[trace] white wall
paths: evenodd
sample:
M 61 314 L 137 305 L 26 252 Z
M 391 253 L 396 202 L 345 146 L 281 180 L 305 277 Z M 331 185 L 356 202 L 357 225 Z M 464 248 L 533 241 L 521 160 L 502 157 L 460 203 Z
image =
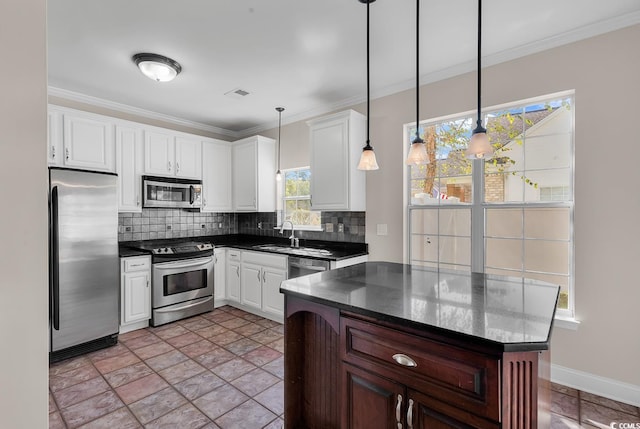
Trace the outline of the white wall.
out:
M 46 124 L 46 0 L 0 1 L 0 56 L 4 62 L 0 82 L 0 158 L 3 162 L 0 174 L 0 348 L 0 427 L 15 429 L 47 429 L 48 407 L 48 344 L 47 211 Z
M 576 309 L 581 325 L 577 331 L 556 328 L 553 333 L 552 362 L 556 365 L 634 385 L 640 390 L 640 335 L 640 291 L 637 267 L 640 250 L 640 150 L 638 125 L 640 89 L 640 56 L 637 45 L 640 35 L 640 24 L 627 28 L 487 68 L 483 73 L 483 105 L 492 106 L 567 90 L 575 89 L 575 229 Z M 414 121 L 415 92 L 410 90 L 371 101 L 371 143 L 375 147 L 380 170 L 367 173 L 367 236 L 371 260 L 403 261 L 403 205 L 402 184 L 404 172 L 403 155 L 403 124 Z M 475 73 L 470 73 L 421 87 L 421 118 L 426 119 L 472 110 L 475 102 Z M 282 164 L 284 168 L 299 166 L 308 161 L 308 153 L 303 153 L 301 148 L 308 148 L 308 132 L 303 122 L 283 126 L 282 134 Z M 376 224 L 388 224 L 388 236 L 376 236 Z M 365 113 L 363 104 L 351 108 Z

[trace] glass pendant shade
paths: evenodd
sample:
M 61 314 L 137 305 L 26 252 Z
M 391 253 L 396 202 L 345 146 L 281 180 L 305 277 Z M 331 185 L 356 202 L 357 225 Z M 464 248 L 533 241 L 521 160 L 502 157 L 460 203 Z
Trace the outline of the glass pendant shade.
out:
M 277 170 L 276 175 L 276 180 L 277 182 L 281 182 L 282 180 L 282 175 L 280 170 Z
M 428 164 L 429 160 L 425 144 L 420 138 L 420 140 L 416 139 L 413 142 L 406 160 L 406 165 L 421 165 Z
M 378 170 L 379 168 L 376 158 L 375 153 L 371 147 L 363 149 L 359 163 L 357 167 L 358 170 L 367 170 L 365 171 L 374 170 Z
M 468 148 L 465 152 L 465 156 L 469 159 L 480 159 L 484 158 L 493 154 L 494 150 L 489 141 L 488 136 L 485 129 L 479 123 L 477 127 L 473 132 Z
M 181 71 L 181 66 L 175 61 L 167 57 L 155 54 L 135 54 L 133 60 L 144 75 L 158 82 L 167 82 L 173 80 Z

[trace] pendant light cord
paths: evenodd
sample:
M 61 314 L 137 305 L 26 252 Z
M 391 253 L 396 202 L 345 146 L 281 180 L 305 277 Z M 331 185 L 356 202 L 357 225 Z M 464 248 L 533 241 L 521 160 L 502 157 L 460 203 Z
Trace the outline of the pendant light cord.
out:
M 280 157 L 281 145 L 281 119 L 282 111 L 284 111 L 284 107 L 278 107 L 275 109 L 279 112 L 278 131 L 278 167 L 277 169 L 279 173 L 280 169 L 280 161 L 281 155 Z
M 479 127 L 481 124 L 481 32 L 482 18 L 481 20 L 482 12 L 481 14 L 482 6 L 482 0 L 478 0 L 478 31 L 477 38 L 478 42 L 477 51 L 477 116 L 477 123 Z
M 366 41 L 367 53 L 366 58 L 367 80 L 367 130 L 366 147 L 370 149 L 370 51 L 370 36 L 369 23 L 370 19 L 369 16 L 370 0 L 367 4 L 367 30 Z
M 420 91 L 419 82 L 419 31 L 420 21 L 419 16 L 420 4 L 420 0 L 416 0 L 416 136 L 413 143 L 423 143 L 424 141 L 420 138 L 419 129 L 419 89 Z

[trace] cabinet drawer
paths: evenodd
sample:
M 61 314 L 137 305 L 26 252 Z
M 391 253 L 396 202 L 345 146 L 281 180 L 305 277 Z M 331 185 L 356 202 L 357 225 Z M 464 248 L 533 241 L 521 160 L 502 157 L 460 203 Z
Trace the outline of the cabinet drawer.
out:
M 262 252 L 258 252 L 242 251 L 242 263 L 250 263 L 258 265 L 265 267 L 271 267 L 280 269 L 287 270 L 287 256 L 279 255 L 274 255 Z
M 150 257 L 130 257 L 124 259 L 124 271 L 126 272 L 141 271 L 150 269 Z
M 228 249 L 227 252 L 227 257 L 229 261 L 231 261 L 240 262 L 241 258 L 241 252 L 240 250 L 232 249 Z
M 499 421 L 499 360 L 485 355 L 395 330 L 354 319 L 343 317 L 341 321 L 341 329 L 344 340 L 343 360 L 365 367 L 372 363 L 384 371 L 389 371 L 388 375 L 407 385 L 425 393 L 443 402 L 450 403 L 474 413 Z

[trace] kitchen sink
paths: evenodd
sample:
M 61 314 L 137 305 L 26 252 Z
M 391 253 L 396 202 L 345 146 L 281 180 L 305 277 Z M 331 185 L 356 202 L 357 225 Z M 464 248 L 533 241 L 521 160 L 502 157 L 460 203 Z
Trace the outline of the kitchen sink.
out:
M 332 255 L 331 251 L 324 249 L 306 247 L 302 247 L 296 248 L 288 245 L 268 244 L 258 245 L 252 247 L 257 250 L 276 252 L 299 256 L 322 257 L 328 257 Z

